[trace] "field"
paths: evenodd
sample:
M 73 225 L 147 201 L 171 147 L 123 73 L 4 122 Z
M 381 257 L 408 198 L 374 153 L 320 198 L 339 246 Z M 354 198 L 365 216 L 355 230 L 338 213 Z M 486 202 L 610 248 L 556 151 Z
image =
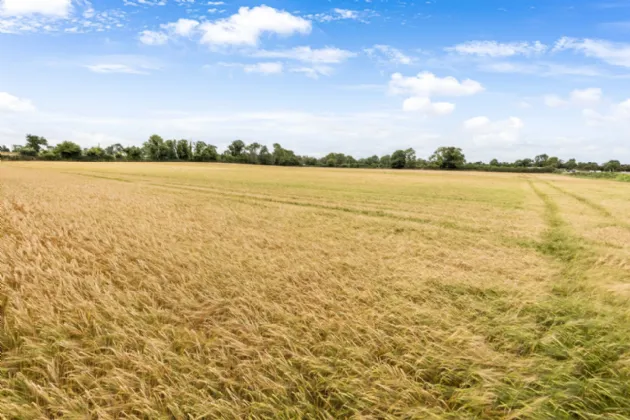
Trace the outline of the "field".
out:
M 362 418 L 546 418 L 623 419 L 630 417 L 630 184 L 550 175 L 537 175 L 291 168 L 211 164 L 1 162 L 0 171 L 0 417 L 7 418 Z

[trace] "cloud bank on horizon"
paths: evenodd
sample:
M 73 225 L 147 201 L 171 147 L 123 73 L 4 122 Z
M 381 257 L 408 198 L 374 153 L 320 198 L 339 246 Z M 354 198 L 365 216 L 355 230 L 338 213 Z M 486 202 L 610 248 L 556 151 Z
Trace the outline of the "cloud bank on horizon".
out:
M 544 153 L 583 160 L 630 159 L 630 3 L 622 0 L 531 1 L 527 2 L 440 0 L 412 3 L 387 0 L 317 1 L 99 0 L 0 0 L 0 49 L 3 59 L 0 68 L 0 144 L 20 144 L 27 132 L 47 136 L 53 143 L 69 139 L 86 146 L 116 143 L 140 144 L 151 134 L 205 141 L 223 147 L 235 138 L 266 143 L 277 142 L 302 154 L 320 155 L 333 151 L 365 156 L 413 146 L 423 156 L 442 144 L 462 147 L 470 160 L 498 158 L 508 160 Z

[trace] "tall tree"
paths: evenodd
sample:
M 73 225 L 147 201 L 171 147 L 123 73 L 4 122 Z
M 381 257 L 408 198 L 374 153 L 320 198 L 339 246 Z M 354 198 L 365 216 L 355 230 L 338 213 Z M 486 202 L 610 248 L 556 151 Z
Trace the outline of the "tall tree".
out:
M 163 138 L 158 135 L 154 134 L 144 144 L 149 160 L 158 161 L 167 159 L 167 149 L 164 142 Z
M 259 153 L 258 158 L 259 163 L 263 165 L 269 165 L 273 164 L 273 157 L 269 151 L 268 147 L 266 146 L 262 146 Z
M 253 143 L 249 145 L 248 145 L 244 148 L 247 153 L 247 162 L 251 164 L 257 164 L 258 162 L 258 154 L 260 149 L 263 146 L 256 142 Z
M 616 172 L 620 171 L 622 165 L 621 165 L 620 161 L 616 160 L 610 160 L 610 161 L 603 165 L 603 167 L 604 171 L 611 172 Z
M 410 149 L 405 150 L 405 168 L 412 169 L 416 168 L 416 161 L 417 161 L 416 157 L 416 153 L 414 149 L 412 148 L 408 148 Z
M 406 155 L 405 151 L 401 150 L 396 150 L 391 156 L 391 168 L 396 169 L 400 169 L 405 168 L 406 164 Z
M 228 150 L 231 156 L 236 158 L 241 156 L 245 148 L 245 144 L 243 141 L 239 140 L 235 140 L 228 146 Z
M 184 139 L 183 139 L 176 141 L 176 151 L 177 157 L 179 160 L 183 160 L 187 161 L 192 159 L 191 152 L 190 154 L 191 149 L 190 145 L 188 141 Z
M 541 167 L 543 167 L 547 165 L 547 160 L 548 162 L 549 156 L 546 154 L 542 154 L 537 156 L 536 156 L 534 160 L 536 166 Z
M 29 147 L 35 150 L 36 154 L 40 152 L 42 146 L 47 146 L 48 144 L 47 139 L 39 136 L 28 134 L 26 136 L 26 147 Z
M 463 153 L 461 148 L 451 147 L 439 147 L 430 158 L 430 161 L 438 167 L 442 169 L 456 169 L 462 167 L 466 162 L 465 157 Z

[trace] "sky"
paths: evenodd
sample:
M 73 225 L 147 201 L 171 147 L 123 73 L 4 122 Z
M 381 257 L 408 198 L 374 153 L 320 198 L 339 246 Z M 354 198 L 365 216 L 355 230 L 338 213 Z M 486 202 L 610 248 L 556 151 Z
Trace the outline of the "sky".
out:
M 234 139 L 270 145 L 277 142 L 299 154 L 321 156 L 333 151 L 363 157 L 414 147 L 418 156 L 426 158 L 439 146 L 461 146 L 469 161 L 497 159 L 505 162 L 545 153 L 562 158 L 604 162 L 613 158 L 630 163 L 630 0 L 327 0 L 225 0 L 0 0 L 0 144 L 23 144 L 26 132 L 44 136 L 53 144 L 69 139 L 87 147 L 112 144 L 141 145 L 150 135 L 207 142 L 222 149 Z

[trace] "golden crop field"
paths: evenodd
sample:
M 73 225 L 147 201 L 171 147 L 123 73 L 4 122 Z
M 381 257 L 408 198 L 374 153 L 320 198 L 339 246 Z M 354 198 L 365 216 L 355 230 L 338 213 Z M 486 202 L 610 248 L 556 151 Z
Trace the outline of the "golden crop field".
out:
M 0 418 L 196 418 L 364 418 L 536 418 L 627 419 L 630 415 L 630 184 L 544 175 L 290 168 L 218 164 L 2 162 L 0 170 Z

